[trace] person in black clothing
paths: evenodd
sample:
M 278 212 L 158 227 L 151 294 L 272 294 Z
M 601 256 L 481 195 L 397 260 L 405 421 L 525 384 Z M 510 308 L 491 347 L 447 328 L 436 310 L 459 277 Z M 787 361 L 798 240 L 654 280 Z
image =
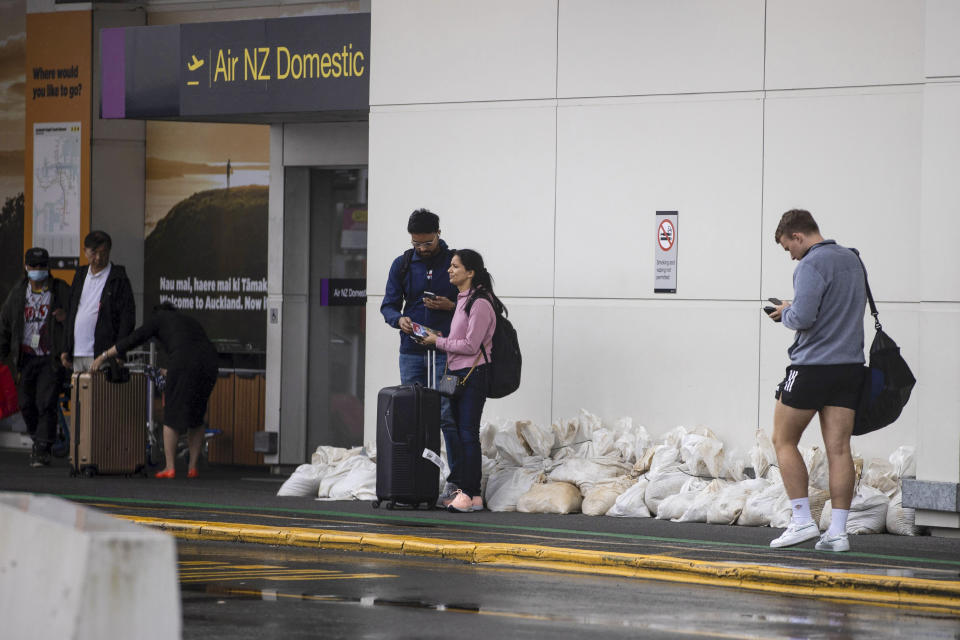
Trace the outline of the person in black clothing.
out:
M 157 478 L 175 478 L 174 461 L 179 434 L 188 432 L 189 460 L 188 479 L 198 476 L 197 464 L 203 439 L 203 424 L 208 402 L 217 378 L 217 352 L 198 321 L 179 312 L 174 305 L 168 302 L 155 307 L 155 312 L 149 320 L 95 358 L 92 369 L 97 371 L 108 358 L 123 357 L 125 353 L 155 337 L 168 356 L 167 376 L 165 389 L 164 430 L 165 469 L 156 474 Z
M 135 302 L 131 284 L 123 266 L 110 263 L 112 240 L 106 232 L 96 230 L 91 232 L 84 238 L 84 254 L 89 264 L 78 269 L 71 288 L 70 305 L 67 314 L 65 343 L 60 358 L 64 367 L 79 372 L 88 370 L 94 356 L 128 335 L 133 330 L 136 320 Z
M 18 379 L 18 406 L 33 442 L 30 464 L 34 467 L 49 465 L 51 449 L 57 434 L 57 402 L 64 373 L 58 357 L 61 351 L 65 330 L 64 323 L 69 297 L 69 285 L 49 273 L 49 256 L 46 249 L 35 247 L 26 251 L 24 277 L 10 292 L 0 311 L 0 360 L 10 360 L 13 371 Z

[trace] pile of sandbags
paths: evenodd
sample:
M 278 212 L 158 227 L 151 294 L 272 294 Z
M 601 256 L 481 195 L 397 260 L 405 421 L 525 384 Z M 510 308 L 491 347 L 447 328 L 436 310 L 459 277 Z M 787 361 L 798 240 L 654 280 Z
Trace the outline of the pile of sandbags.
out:
M 791 509 L 770 437 L 761 429 L 756 429 L 754 445 L 745 455 L 732 451 L 708 428 L 691 430 L 679 425 L 654 441 L 645 428 L 624 417 L 609 425 L 583 409 L 576 417 L 559 420 L 546 427 L 529 420 L 507 420 L 484 423 L 479 431 L 482 455 L 482 493 L 486 507 L 493 511 L 519 511 L 529 513 L 577 513 L 623 517 L 653 517 L 666 520 L 747 526 L 785 527 L 790 523 Z M 887 460 L 854 460 L 858 482 L 848 522 L 848 533 L 877 533 L 916 534 L 913 510 L 901 507 L 900 479 L 914 473 L 913 448 L 900 446 Z M 324 500 L 375 499 L 376 459 L 361 448 L 318 447 L 309 465 L 301 465 L 281 488 L 277 495 L 312 495 Z M 817 446 L 800 448 L 808 472 L 811 513 L 823 530 L 828 527 L 831 514 L 828 465 L 824 450 Z M 438 472 L 438 484 L 442 486 L 447 470 L 445 462 Z

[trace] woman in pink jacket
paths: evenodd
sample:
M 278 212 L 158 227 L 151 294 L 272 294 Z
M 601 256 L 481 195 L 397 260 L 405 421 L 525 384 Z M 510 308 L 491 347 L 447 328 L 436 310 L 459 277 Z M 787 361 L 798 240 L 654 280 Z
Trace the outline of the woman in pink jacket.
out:
M 448 337 L 427 336 L 423 344 L 432 345 L 447 353 L 448 372 L 464 380 L 463 389 L 458 398 L 451 398 L 451 407 L 455 425 L 442 428 L 451 471 L 440 503 L 451 511 L 464 512 L 483 510 L 481 491 L 481 447 L 479 437 L 480 420 L 486 397 L 488 364 L 497 355 L 492 353 L 492 340 L 496 324 L 496 317 L 506 309 L 494 293 L 491 274 L 486 270 L 481 255 L 474 250 L 462 249 L 454 252 L 448 272 L 451 283 L 460 290 Z

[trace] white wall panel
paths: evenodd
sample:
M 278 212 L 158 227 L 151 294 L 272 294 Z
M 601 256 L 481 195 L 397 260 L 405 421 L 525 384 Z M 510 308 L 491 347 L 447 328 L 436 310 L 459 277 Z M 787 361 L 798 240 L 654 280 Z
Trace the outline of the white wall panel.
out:
M 917 478 L 923 480 L 960 483 L 960 372 L 957 359 L 960 352 L 960 304 L 923 304 L 923 312 L 920 319 L 920 345 L 923 371 L 913 371 L 918 380 L 911 403 L 918 416 Z
M 464 0 L 374 0 L 372 4 L 370 105 L 548 98 L 556 97 L 557 0 L 487 0 L 481 3 Z
M 762 107 L 758 95 L 732 98 L 657 98 L 564 103 L 558 111 L 556 295 L 568 297 L 654 298 L 655 211 L 678 210 L 678 298 L 744 299 L 758 296 L 762 150 Z
M 787 351 L 793 340 L 794 332 L 764 317 L 761 323 L 760 344 L 759 425 L 771 435 L 773 431 L 773 415 L 776 402 L 774 395 L 775 387 L 784 377 L 786 368 L 790 363 Z M 920 401 L 915 392 L 900 418 L 893 425 L 868 435 L 855 437 L 852 442 L 854 452 L 860 454 L 867 462 L 871 458 L 885 459 L 900 445 L 916 446 L 918 439 L 918 414 Z M 916 377 L 921 378 L 920 328 L 920 308 L 918 304 L 885 304 L 880 307 L 880 318 L 885 331 L 896 341 Z M 803 435 L 801 446 L 824 446 L 820 431 L 819 418 L 815 417 Z M 875 334 L 873 319 L 867 310 L 864 317 L 865 356 L 867 355 Z
M 766 33 L 766 89 L 781 89 L 896 84 L 922 82 L 924 58 L 924 13 L 922 0 L 807 0 L 803 2 L 792 0 L 767 0 Z
M 552 296 L 555 155 L 555 108 L 534 103 L 512 103 L 505 106 L 460 106 L 374 109 L 371 113 L 368 292 L 383 293 L 390 262 L 410 245 L 405 225 L 412 209 L 428 207 L 440 216 L 442 235 L 452 247 L 479 250 L 495 280 L 497 293 L 504 296 Z
M 960 236 L 960 180 L 957 175 L 960 164 L 960 83 L 926 85 L 923 99 L 922 222 L 920 226 L 922 241 L 922 270 L 921 287 L 923 300 L 932 301 L 960 301 L 960 255 L 957 251 L 957 240 Z
M 645 426 L 655 438 L 679 424 L 691 428 L 707 426 L 732 447 L 738 446 L 745 451 L 752 441 L 757 418 L 757 386 L 759 327 L 754 306 L 743 303 L 668 301 L 629 302 L 572 300 L 558 301 L 555 312 L 554 417 L 574 416 L 583 407 L 609 422 L 626 415 Z
M 710 0 L 689 0 L 681 3 L 656 0 L 561 0 L 559 13 L 558 60 L 558 97 L 612 96 L 727 91 L 760 90 L 763 82 L 764 0 L 730 0 L 720 3 Z
M 955 0 L 925 0 L 926 12 L 925 57 L 925 72 L 928 77 L 960 76 L 960 3 Z
M 551 421 L 553 374 L 553 341 L 554 305 L 551 299 L 507 299 L 502 300 L 510 312 L 509 317 L 518 334 L 523 362 L 520 388 L 513 394 L 501 399 L 488 399 L 484 409 L 483 420 L 493 420 L 497 418 L 512 419 L 529 419 L 540 425 L 549 425 Z
M 783 212 L 792 208 L 810 209 L 825 237 L 860 250 L 869 271 L 871 284 L 876 300 L 920 301 L 920 244 L 910 249 L 920 235 L 920 153 L 922 97 L 920 88 L 874 89 L 870 94 L 835 90 L 773 94 L 766 99 L 764 167 L 764 212 L 762 236 L 764 298 L 774 296 L 788 300 L 792 294 L 790 274 L 795 266 L 784 251 L 774 243 L 774 232 Z

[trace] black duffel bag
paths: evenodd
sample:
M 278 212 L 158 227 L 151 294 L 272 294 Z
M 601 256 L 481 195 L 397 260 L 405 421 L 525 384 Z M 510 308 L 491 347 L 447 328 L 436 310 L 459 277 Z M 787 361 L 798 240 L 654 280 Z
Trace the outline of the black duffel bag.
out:
M 903 357 L 897 344 L 883 330 L 878 318 L 878 312 L 869 286 L 865 267 L 863 267 L 867 297 L 875 324 L 876 333 L 870 349 L 869 366 L 864 367 L 864 379 L 855 419 L 853 435 L 864 435 L 889 425 L 898 418 L 909 399 L 916 380 Z

